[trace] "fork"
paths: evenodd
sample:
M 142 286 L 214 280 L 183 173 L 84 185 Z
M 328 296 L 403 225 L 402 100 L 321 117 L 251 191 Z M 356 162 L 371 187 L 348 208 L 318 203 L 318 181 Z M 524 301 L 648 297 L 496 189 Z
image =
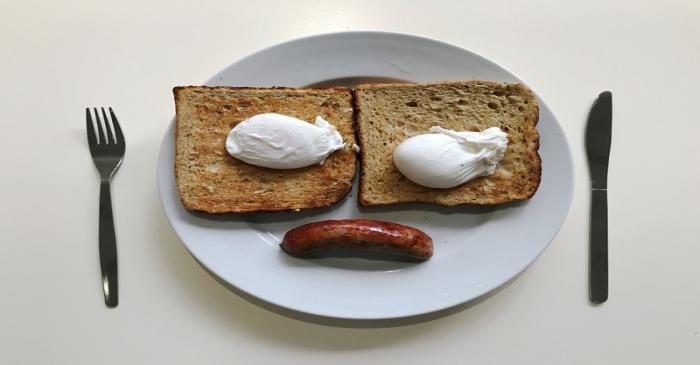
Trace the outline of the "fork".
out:
M 90 109 L 86 107 L 86 114 L 87 136 L 90 152 L 101 179 L 100 189 L 99 212 L 99 249 L 100 263 L 105 304 L 110 308 L 118 306 L 117 252 L 115 232 L 112 209 L 110 187 L 110 181 L 122 163 L 125 150 L 125 140 L 116 116 L 112 108 L 108 108 L 114 130 L 114 134 L 104 107 L 101 107 L 102 119 L 97 108 L 93 108 L 96 123 L 94 124 Z M 97 126 L 96 134 L 93 124 Z

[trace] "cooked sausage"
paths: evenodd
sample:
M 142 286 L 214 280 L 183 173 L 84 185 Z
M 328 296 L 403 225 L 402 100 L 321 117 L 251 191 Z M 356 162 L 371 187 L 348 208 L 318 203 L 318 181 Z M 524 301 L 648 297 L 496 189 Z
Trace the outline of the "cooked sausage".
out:
M 315 250 L 330 248 L 357 248 L 383 252 L 412 257 L 416 259 L 425 260 L 432 256 L 433 248 L 432 239 L 423 232 L 415 228 L 390 222 L 362 219 L 348 219 L 346 220 L 329 220 L 311 223 L 297 227 L 287 232 L 280 246 L 286 252 L 292 255 L 302 255 Z

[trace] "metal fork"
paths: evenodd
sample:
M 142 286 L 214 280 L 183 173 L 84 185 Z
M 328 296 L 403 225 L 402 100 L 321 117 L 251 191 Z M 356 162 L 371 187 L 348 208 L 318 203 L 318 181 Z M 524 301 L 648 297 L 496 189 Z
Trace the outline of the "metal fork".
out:
M 109 112 L 114 130 L 114 134 L 104 108 L 101 108 L 102 119 L 97 108 L 93 108 L 97 129 L 96 134 L 90 108 L 86 108 L 87 139 L 91 155 L 101 178 L 100 193 L 99 226 L 99 251 L 103 290 L 106 306 L 111 307 L 117 307 L 118 302 L 117 255 L 116 241 L 112 209 L 110 187 L 110 181 L 122 163 L 125 150 L 125 139 L 115 114 L 110 106 Z

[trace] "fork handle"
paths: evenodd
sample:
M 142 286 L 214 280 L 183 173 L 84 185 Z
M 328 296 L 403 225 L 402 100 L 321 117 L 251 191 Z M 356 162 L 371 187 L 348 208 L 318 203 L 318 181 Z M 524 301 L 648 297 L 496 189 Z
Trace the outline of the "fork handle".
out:
M 99 230 L 99 252 L 102 277 L 102 285 L 104 294 L 105 304 L 109 307 L 116 307 L 118 303 L 117 255 L 116 239 L 114 225 L 111 200 L 110 185 L 109 181 L 102 181 L 100 188 Z

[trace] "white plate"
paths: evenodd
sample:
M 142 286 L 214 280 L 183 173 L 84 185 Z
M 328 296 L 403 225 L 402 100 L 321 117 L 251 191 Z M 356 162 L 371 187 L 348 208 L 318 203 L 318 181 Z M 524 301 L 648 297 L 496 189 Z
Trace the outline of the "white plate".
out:
M 174 229 L 195 258 L 220 279 L 257 298 L 289 309 L 315 315 L 347 319 L 386 319 L 413 316 L 445 309 L 479 297 L 507 282 L 526 268 L 539 256 L 555 235 L 567 214 L 573 191 L 573 172 L 571 155 L 563 132 L 549 108 L 539 97 L 540 115 L 538 129 L 541 136 L 542 182 L 535 196 L 529 201 L 500 209 L 456 208 L 452 209 L 413 205 L 388 208 L 360 209 L 356 201 L 356 190 L 345 200 L 331 208 L 297 213 L 272 213 L 217 217 L 189 213 L 180 203 L 173 175 L 174 125 L 170 126 L 163 140 L 158 161 L 158 183 L 163 207 Z M 442 42 L 409 35 L 375 32 L 352 32 L 322 35 L 295 40 L 263 50 L 233 64 L 210 79 L 207 85 L 276 86 L 299 87 L 329 79 L 359 76 L 387 77 L 415 81 L 458 79 L 479 79 L 503 81 L 521 81 L 502 67 L 476 54 Z M 290 228 L 313 221 L 357 217 L 387 220 L 418 227 L 434 239 L 434 256 L 428 261 L 420 264 L 353 258 L 296 259 L 278 249 L 278 242 Z

